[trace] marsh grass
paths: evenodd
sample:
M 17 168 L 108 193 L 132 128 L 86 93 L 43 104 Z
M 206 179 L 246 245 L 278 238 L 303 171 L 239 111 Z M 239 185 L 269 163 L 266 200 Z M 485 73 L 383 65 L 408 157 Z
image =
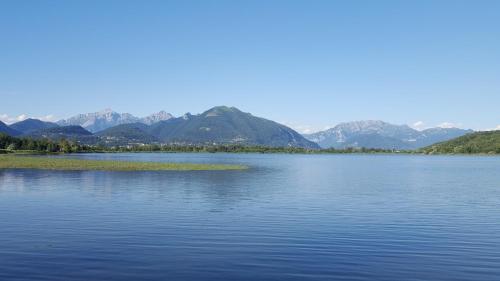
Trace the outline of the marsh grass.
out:
M 0 155 L 0 169 L 32 169 L 55 170 L 93 170 L 116 171 L 195 171 L 228 170 L 242 170 L 248 167 L 241 165 L 209 164 L 183 163 L 171 163 L 149 162 L 116 161 L 104 160 L 90 160 L 63 158 L 36 157 L 30 156 L 24 156 L 8 154 Z

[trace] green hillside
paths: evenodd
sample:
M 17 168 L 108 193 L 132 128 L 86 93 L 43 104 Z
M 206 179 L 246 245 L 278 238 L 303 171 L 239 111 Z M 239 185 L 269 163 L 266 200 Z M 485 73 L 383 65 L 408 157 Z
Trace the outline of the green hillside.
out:
M 486 132 L 478 132 L 469 134 L 453 139 L 449 141 L 439 143 L 423 148 L 421 151 L 425 153 L 432 154 L 472 154 L 476 153 L 493 154 L 500 154 L 500 131 L 488 131 Z
M 147 132 L 149 126 L 145 124 L 139 123 L 132 123 L 130 124 L 123 124 L 112 127 L 99 132 L 95 134 L 101 138 L 106 144 L 111 145 L 126 145 L 132 143 L 154 143 L 158 142 L 158 139 Z
M 18 131 L 14 129 L 13 129 L 1 121 L 0 122 L 0 133 L 3 133 L 12 136 L 17 136 L 21 134 L 22 133 Z
M 59 127 L 56 123 L 49 122 L 45 122 L 37 119 L 28 118 L 28 119 L 10 125 L 11 128 L 24 134 L 28 134 L 39 130 L 54 128 Z
M 59 127 L 56 127 L 38 130 L 29 133 L 22 136 L 27 138 L 40 139 L 49 139 L 57 142 L 58 141 L 64 139 L 75 141 L 81 144 L 88 144 L 92 145 L 99 142 L 99 138 L 91 133 L 80 126 L 63 126 Z
M 281 124 L 243 112 L 233 107 L 219 106 L 211 109 L 199 115 L 187 115 L 154 124 L 149 131 L 151 135 L 155 136 L 163 142 L 168 143 L 193 144 L 230 144 L 253 145 L 260 145 L 274 147 L 296 147 L 316 149 L 320 147 L 317 144 L 308 140 L 293 130 Z

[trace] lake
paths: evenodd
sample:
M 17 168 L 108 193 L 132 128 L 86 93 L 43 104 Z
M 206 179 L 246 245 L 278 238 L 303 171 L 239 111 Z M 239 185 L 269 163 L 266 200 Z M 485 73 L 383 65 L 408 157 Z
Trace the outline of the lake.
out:
M 245 171 L 139 172 L 0 170 L 0 280 L 323 280 L 500 280 L 500 157 L 383 155 L 291 155 L 269 154 L 138 154 L 86 154 L 69 156 L 90 159 L 112 159 L 145 161 L 225 163 L 250 165 L 250 169 Z

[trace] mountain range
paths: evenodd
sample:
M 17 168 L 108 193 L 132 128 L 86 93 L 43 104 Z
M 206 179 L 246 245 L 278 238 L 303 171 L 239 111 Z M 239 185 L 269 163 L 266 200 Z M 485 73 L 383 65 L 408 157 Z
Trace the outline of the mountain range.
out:
M 142 123 L 150 125 L 160 121 L 164 121 L 173 118 L 172 114 L 163 111 L 144 117 L 140 118 L 128 113 L 118 113 L 110 109 L 107 109 L 99 112 L 80 114 L 66 119 L 60 120 L 56 123 L 61 126 L 78 125 L 93 133 L 104 130 L 117 125 L 133 123 Z
M 164 111 L 145 117 L 139 118 L 127 113 L 118 113 L 108 109 L 103 111 L 78 115 L 55 123 L 42 121 L 35 119 L 27 119 L 8 126 L 0 121 L 0 132 L 15 136 L 56 139 L 67 138 L 86 144 L 98 144 L 110 146 L 117 146 L 139 144 L 168 144 L 191 145 L 235 144 L 280 147 L 299 147 L 312 149 L 323 148 L 334 148 L 339 149 L 353 147 L 375 148 L 405 150 L 417 149 L 465 135 L 473 131 L 454 128 L 434 128 L 418 131 L 406 125 L 395 125 L 381 121 L 359 121 L 342 123 L 330 129 L 312 134 L 301 135 L 292 129 L 275 122 L 243 112 L 234 107 L 219 106 L 210 109 L 200 114 L 193 115 L 189 113 L 177 118 Z
M 0 127 L 0 131 L 15 136 L 56 139 L 66 138 L 86 144 L 119 145 L 144 144 L 212 145 L 227 144 L 254 145 L 280 147 L 299 147 L 313 149 L 320 148 L 317 144 L 308 140 L 292 129 L 278 123 L 243 112 L 234 107 L 218 106 L 196 115 L 186 114 L 177 118 L 163 111 L 143 118 L 138 118 L 126 113 L 122 114 L 109 110 L 94 113 L 80 114 L 71 118 L 53 123 L 30 119 L 7 126 Z
M 1 121 L 0 122 L 0 133 L 3 133 L 12 136 L 18 136 L 22 134 L 22 133 L 12 128 L 6 124 Z
M 50 139 L 56 141 L 58 141 L 62 139 L 66 139 L 76 141 L 81 144 L 92 145 L 98 144 L 100 141 L 100 137 L 96 136 L 82 127 L 75 125 L 71 125 L 69 126 L 64 126 L 48 127 L 37 130 L 32 131 L 22 134 L 23 137 L 27 137 L 37 139 Z
M 55 123 L 50 122 L 46 122 L 36 119 L 29 118 L 22 121 L 13 124 L 9 127 L 15 130 L 21 134 L 29 134 L 29 133 L 44 129 L 54 128 L 55 127 L 60 127 Z
M 472 130 L 466 130 L 455 128 L 432 128 L 420 131 L 414 129 L 406 125 L 396 125 L 376 120 L 369 120 L 367 121 L 358 121 L 341 123 L 334 127 L 327 130 L 311 134 L 303 135 L 308 139 L 317 143 L 323 148 L 332 148 L 341 149 L 351 147 L 359 147 L 406 150 L 415 149 L 427 146 L 431 144 L 448 140 L 473 132 Z
M 197 115 L 186 114 L 180 117 L 157 122 L 149 126 L 141 123 L 124 124 L 101 131 L 96 134 L 103 138 L 107 144 L 119 144 L 131 140 L 141 143 L 149 143 L 154 142 L 186 145 L 195 144 L 231 144 L 254 145 L 281 147 L 298 147 L 315 149 L 319 147 L 316 143 L 309 141 L 292 129 L 278 123 L 243 112 L 234 107 L 218 106 Z

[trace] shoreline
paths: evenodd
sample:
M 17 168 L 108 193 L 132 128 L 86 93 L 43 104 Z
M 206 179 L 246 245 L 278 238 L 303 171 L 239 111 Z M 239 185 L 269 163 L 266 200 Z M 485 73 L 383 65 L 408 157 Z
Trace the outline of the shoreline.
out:
M 347 151 L 343 150 L 331 151 L 323 151 L 319 150 L 315 151 L 239 151 L 176 151 L 159 150 L 157 151 L 147 150 L 105 150 L 87 151 L 65 152 L 30 151 L 28 150 L 14 150 L 12 151 L 0 149 L 0 157 L 4 155 L 60 155 L 83 154 L 90 154 L 94 153 L 99 154 L 109 154 L 132 153 L 151 153 L 174 154 L 178 153 L 197 154 L 216 154 L 220 153 L 235 154 L 271 154 L 294 155 L 294 154 L 301 155 L 379 155 L 410 155 L 433 156 L 500 156 L 500 153 L 428 153 L 416 151 L 399 151 L 395 152 L 385 151 Z

